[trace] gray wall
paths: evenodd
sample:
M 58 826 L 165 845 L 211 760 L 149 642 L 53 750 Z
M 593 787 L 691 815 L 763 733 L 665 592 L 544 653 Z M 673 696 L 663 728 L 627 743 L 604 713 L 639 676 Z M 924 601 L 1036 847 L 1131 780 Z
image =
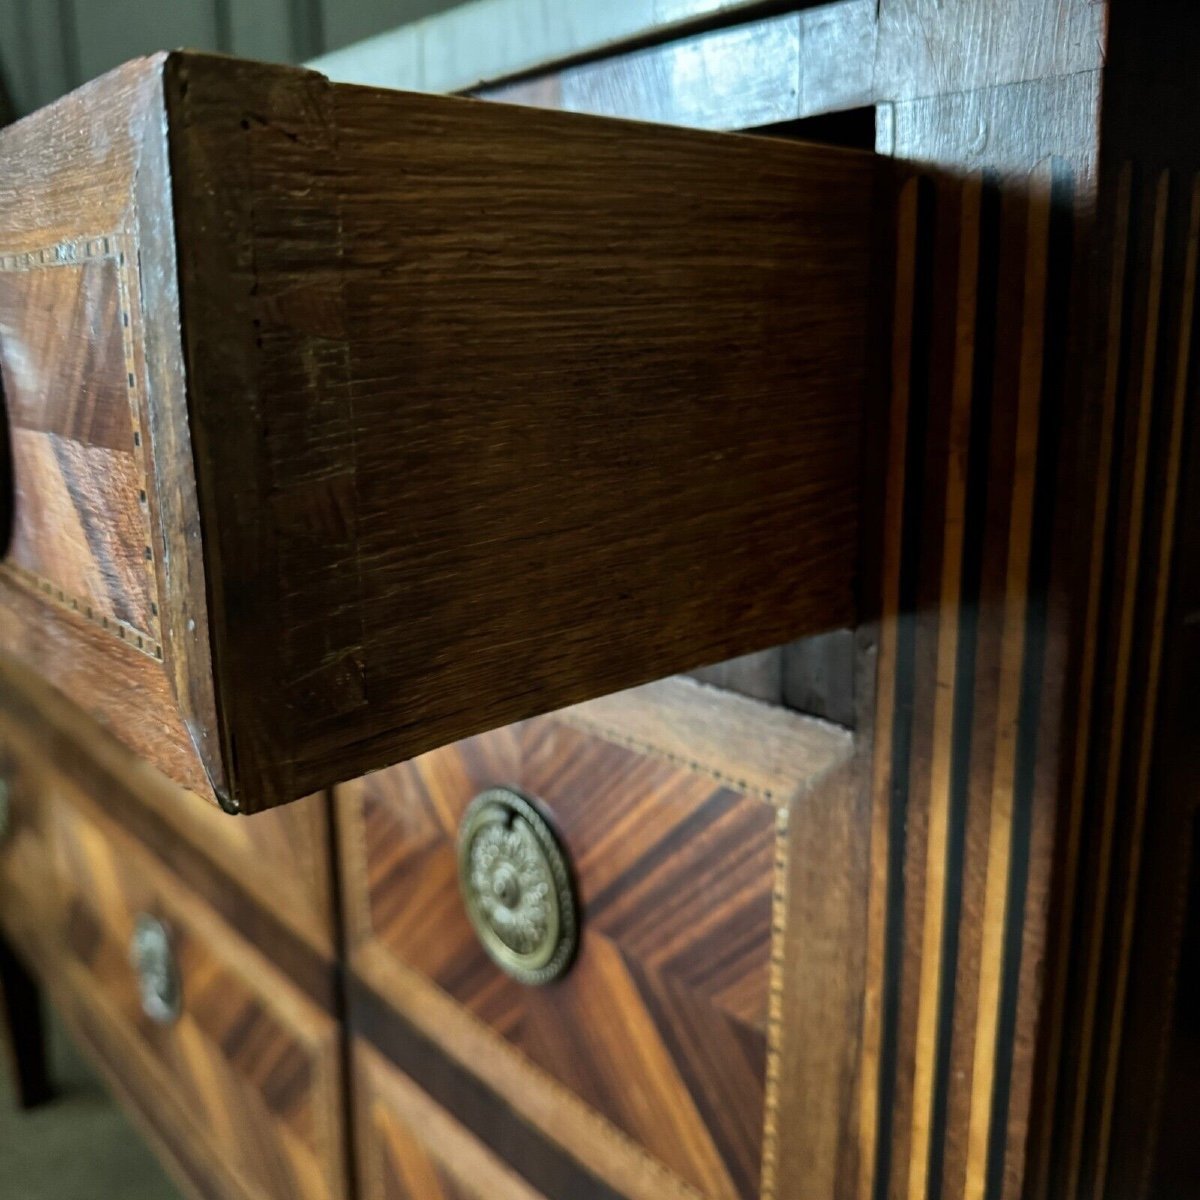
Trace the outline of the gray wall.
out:
M 452 6 L 459 0 L 0 0 L 0 83 L 17 115 L 28 112 L 129 58 L 157 50 L 182 47 L 215 50 L 272 61 L 298 62 Z

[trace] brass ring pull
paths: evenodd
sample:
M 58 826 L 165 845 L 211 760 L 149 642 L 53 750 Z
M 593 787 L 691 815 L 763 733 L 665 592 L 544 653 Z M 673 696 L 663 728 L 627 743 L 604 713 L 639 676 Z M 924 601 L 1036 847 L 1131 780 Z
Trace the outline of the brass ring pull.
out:
M 174 1022 L 180 1014 L 182 991 L 178 968 L 168 929 L 160 919 L 142 912 L 136 919 L 130 950 L 131 959 L 137 978 L 142 1008 L 147 1017 L 159 1024 L 168 1025 Z
M 579 922 L 571 873 L 566 853 L 545 817 L 532 800 L 508 788 L 491 788 L 475 798 L 463 816 L 458 842 L 460 885 L 468 916 L 486 952 L 503 971 L 524 984 L 543 985 L 561 977 L 571 965 L 577 946 Z

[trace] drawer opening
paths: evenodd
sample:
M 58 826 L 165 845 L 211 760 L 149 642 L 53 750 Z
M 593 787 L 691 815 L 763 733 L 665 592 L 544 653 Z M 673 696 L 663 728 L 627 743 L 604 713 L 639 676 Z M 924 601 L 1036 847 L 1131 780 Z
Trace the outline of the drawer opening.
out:
M 874 150 L 876 137 L 876 106 L 869 105 L 855 108 L 825 113 L 747 130 L 757 135 L 801 141 L 853 149 Z

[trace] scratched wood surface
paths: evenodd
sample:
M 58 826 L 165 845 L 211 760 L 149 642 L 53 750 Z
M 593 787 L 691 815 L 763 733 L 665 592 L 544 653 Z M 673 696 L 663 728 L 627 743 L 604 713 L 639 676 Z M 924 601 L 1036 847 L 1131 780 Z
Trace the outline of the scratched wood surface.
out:
M 535 1090 L 554 1097 L 569 1112 L 582 1104 L 629 1139 L 619 1157 L 647 1155 L 678 1179 L 673 1192 L 730 1200 L 774 1194 L 763 1186 L 764 1129 L 775 1129 L 767 1065 L 777 1033 L 769 1000 L 779 944 L 777 874 L 789 811 L 799 795 L 847 759 L 851 739 L 834 728 L 679 678 L 615 701 L 590 704 L 456 744 L 364 780 L 339 798 L 351 960 L 385 1001 L 397 1006 L 396 1024 L 412 1018 L 414 990 L 429 1004 L 491 1031 L 492 1055 L 507 1063 L 502 1092 L 513 1105 Z M 582 907 L 583 945 L 567 977 L 551 987 L 531 988 L 510 980 L 488 960 L 468 920 L 458 890 L 455 838 L 462 811 L 478 792 L 502 782 L 526 790 L 548 806 L 572 858 Z M 754 762 L 755 729 L 771 747 L 765 765 Z M 381 1045 L 391 1040 L 377 1015 L 370 1033 Z M 611 1162 L 592 1168 L 613 1185 Z M 456 1056 L 464 1046 L 451 1040 L 445 1052 Z M 545 1131 L 554 1139 L 564 1134 L 557 1122 Z

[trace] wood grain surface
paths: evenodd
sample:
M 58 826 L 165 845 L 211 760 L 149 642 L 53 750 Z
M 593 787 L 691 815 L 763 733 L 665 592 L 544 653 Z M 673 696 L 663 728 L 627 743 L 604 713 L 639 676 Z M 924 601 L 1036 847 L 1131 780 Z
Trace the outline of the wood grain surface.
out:
M 1093 379 L 1097 429 L 1080 506 L 1088 521 L 1086 568 L 1093 599 L 1086 614 L 1093 633 L 1079 676 L 1078 731 L 1064 822 L 1064 862 L 1048 969 L 1051 984 L 1039 1065 L 1038 1121 L 1030 1154 L 1033 1197 L 1136 1196 L 1162 1200 L 1194 1191 L 1200 1178 L 1191 1114 L 1200 1080 L 1194 1012 L 1197 962 L 1196 710 L 1192 697 L 1200 571 L 1194 519 L 1198 495 L 1196 397 L 1197 270 L 1200 251 L 1200 165 L 1196 150 L 1195 13 L 1172 5 L 1151 4 L 1134 15 L 1117 9 L 1110 15 L 1112 47 L 1105 85 Z
M 20 727 L 14 725 L 7 713 L 0 715 L 0 784 L 4 789 L 6 808 L 5 830 L 0 838 L 0 929 L 26 964 L 40 972 L 46 963 L 45 934 L 51 902 L 51 885 L 43 800 L 47 787 L 45 768 L 27 748 L 28 734 Z
M 543 1200 L 541 1195 L 418 1087 L 365 1042 L 358 1039 L 353 1048 L 360 1165 L 361 1193 L 365 1200 Z
M 715 130 L 736 130 L 767 126 L 872 103 L 878 6 L 871 0 L 842 0 L 706 33 L 659 46 L 486 88 L 488 97 L 512 103 Z
M 468 740 L 366 779 L 340 805 L 351 957 L 374 986 L 381 957 L 444 1010 L 450 1003 L 492 1033 L 494 1055 L 507 1062 L 501 1094 L 518 1107 L 528 1092 L 567 1092 L 630 1139 L 621 1156 L 646 1154 L 674 1173 L 680 1195 L 732 1198 L 760 1196 L 764 1125 L 775 1099 L 766 1087 L 776 878 L 789 806 L 847 758 L 851 740 L 837 729 L 680 679 Z M 528 988 L 505 977 L 486 957 L 466 917 L 458 891 L 455 841 L 459 817 L 474 794 L 497 783 L 518 786 L 546 803 L 572 856 L 583 912 L 583 944 L 567 978 L 548 988 Z M 414 1008 L 405 991 L 382 984 L 381 995 L 410 1020 Z M 771 748 L 757 773 L 754 732 L 765 732 Z M 462 1054 L 463 1043 L 451 1038 L 445 1052 Z M 545 1132 L 556 1139 L 567 1131 L 555 1122 Z
M 1194 673 L 1200 660 L 1194 336 L 1199 207 L 1190 102 L 1195 52 L 1164 1 L 1140 21 L 1082 0 L 1025 0 L 1009 5 L 846 0 L 489 88 L 520 103 L 732 128 L 876 103 L 878 151 L 927 167 L 875 208 L 893 219 L 894 252 L 871 282 L 875 344 L 856 506 L 857 593 L 839 649 L 855 660 L 815 697 L 855 738 L 678 681 L 573 704 L 634 682 L 623 652 L 655 674 L 752 650 L 835 619 L 769 635 L 767 612 L 794 612 L 779 560 L 723 578 L 659 540 L 673 513 L 725 563 L 718 511 L 746 529 L 743 486 L 779 487 L 756 432 L 772 428 L 765 407 L 691 426 L 717 382 L 686 376 L 690 399 L 659 389 L 684 314 L 670 303 L 686 270 L 719 268 L 696 245 L 736 244 L 742 270 L 755 255 L 702 200 L 742 203 L 740 180 L 712 191 L 692 135 L 562 124 L 558 117 L 327 88 L 316 77 L 172 59 L 168 89 L 180 178 L 215 187 L 206 210 L 177 208 L 185 247 L 211 247 L 214 276 L 186 264 L 182 282 L 213 341 L 158 342 L 157 377 L 192 381 L 205 511 L 175 547 L 204 546 L 203 572 L 219 568 L 214 627 L 226 724 L 215 760 L 236 772 L 224 795 L 248 808 L 419 748 L 423 720 L 444 740 L 533 713 L 540 697 L 573 708 L 458 743 L 339 791 L 360 1165 L 366 1195 L 634 1200 L 804 1196 L 923 1200 L 1190 1195 L 1194 1160 L 1196 864 Z M 517 781 L 563 807 L 594 917 L 575 975 L 540 995 L 509 985 L 473 947 L 454 894 L 453 819 L 476 788 Z M 80 643 L 31 617 L 45 601 L 13 586 L 25 646 L 71 682 L 101 668 L 130 689 L 151 678 L 114 639 Z M 752 655 L 706 676 L 774 700 L 803 693 L 837 653 Z M 753 334 L 759 368 L 793 332 L 715 307 L 705 335 L 733 371 Z M 36 436 L 110 438 L 100 393 L 20 417 Z M 543 489 L 577 472 L 639 517 L 626 541 L 606 508 L 546 503 Z M 670 444 L 614 422 L 603 400 L 619 391 L 677 430 Z M 195 846 L 224 839 L 197 826 L 172 869 L 228 917 Z M 730 139 L 725 163 L 755 162 L 750 189 L 783 197 L 782 162 Z M 185 694 L 207 669 L 173 646 L 165 613 L 165 678 Z M 278 937 L 292 980 L 321 975 L 309 936 Z M 618 582 L 626 561 L 682 581 L 675 599 Z M 651 197 L 661 223 L 636 262 L 622 238 Z M 93 273 L 74 288 L 82 308 L 105 313 L 109 284 Z M 176 574 L 161 593 L 172 611 L 205 589 Z M 610 345 L 590 303 L 638 327 Z M 0 889 L 45 846 L 27 830 Z M 654 463 L 663 487 L 630 491 L 625 472 Z M 292 923 L 248 922 L 247 941 L 262 948 Z M 533 487 L 512 468 L 546 463 L 551 446 L 566 450 Z M 565 594 L 586 594 L 597 606 L 559 624 Z M 157 833 L 130 813 L 157 859 L 177 834 Z M 407 189 L 347 186 L 347 175 L 403 179 Z M 249 836 L 216 857 L 246 865 L 256 852 Z M 197 756 L 168 729 L 161 761 Z M 746 947 L 736 970 L 705 946 Z M 703 605 L 730 640 L 705 642 Z M 696 900 L 699 877 L 735 903 Z M 239 904 L 262 896 L 226 870 Z M 531 238 L 520 260 L 496 229 Z M 313 862 L 305 840 L 275 864 Z M 766 213 L 774 248 L 799 253 Z M 609 548 L 577 556 L 582 529 Z M 450 535 L 466 557 L 439 556 Z M 740 468 L 718 451 L 745 446 Z
M 833 624 L 848 611 L 856 490 L 851 464 L 865 307 L 873 164 L 866 156 L 328 85 L 313 75 L 181 57 L 167 71 L 168 110 L 180 136 L 174 146 L 184 302 L 195 328 L 214 331 L 189 349 L 188 370 L 209 563 L 215 565 L 218 674 L 247 807 L 254 808 L 512 719 Z
M 190 1115 L 173 1135 L 216 1163 L 236 1184 L 234 1195 L 250 1197 L 341 1197 L 345 1188 L 339 1042 L 335 1024 L 209 908 L 78 793 L 65 786 L 55 794 L 50 814 L 54 861 L 59 890 L 60 990 L 88 1010 L 86 1020 L 122 1049 L 117 1070 L 131 1088 L 165 1092 Z M 181 984 L 181 1015 L 171 1024 L 156 1023 L 143 1012 L 129 949 L 136 915 L 148 912 L 167 926 Z
M 92 797 L 167 868 L 197 891 L 321 1004 L 332 1008 L 332 964 L 337 943 L 327 796 L 317 795 L 246 821 L 233 822 L 199 797 L 185 792 L 145 762 L 32 671 L 0 659 L 0 751 L 12 748 L 0 765 L 8 764 L 15 799 L 13 833 L 0 854 L 0 880 L 6 871 L 26 896 L 38 894 L 37 875 L 44 870 L 41 802 L 60 778 Z M 36 909 L 16 901 L 0 907 L 0 922 L 37 924 Z
M 200 546 L 187 536 L 196 512 L 181 374 L 165 371 L 157 348 L 164 337 L 178 337 L 178 315 L 153 277 L 162 271 L 160 235 L 148 231 L 169 223 L 159 59 L 126 66 L 0 133 L 6 169 L 0 190 L 0 364 L 13 496 L 13 526 L 0 569 L 0 650 L 30 665 L 106 722 L 140 755 L 158 763 L 178 781 L 201 792 L 225 789 L 222 763 L 207 750 L 217 736 L 203 587 L 180 584 Z M 195 676 L 185 690 L 175 686 L 175 664 L 186 653 Z M 163 424 L 174 426 L 173 446 L 151 435 Z
M 1091 202 L 1087 176 L 1078 181 L 1065 160 L 1050 160 L 1020 182 L 1000 171 L 963 178 L 915 177 L 904 185 L 899 208 L 886 517 L 883 533 L 873 792 L 876 809 L 869 928 L 862 1139 L 859 1196 L 983 1196 L 1019 1195 L 1030 1119 L 1034 1047 L 1043 1012 L 1039 970 L 1045 946 L 1066 738 L 1063 656 L 1070 630 L 1063 492 L 1076 464 L 1061 429 L 1077 417 L 1080 380 L 1066 371 L 1082 277 L 1075 268 Z
M 858 498 L 856 471 L 875 168 L 871 155 L 331 85 L 316 73 L 176 54 L 133 64 L 3 133 L 20 201 L 0 226 L 0 318 L 18 516 L 3 574 L 49 610 L 12 598 L 7 648 L 106 716 L 129 744 L 183 784 L 253 812 L 480 730 L 653 678 L 850 622 Z M 123 659 L 119 675 L 76 660 L 99 653 Z M 152 720 L 125 679 L 155 692 Z M 90 133 L 114 122 L 127 131 L 110 143 Z

